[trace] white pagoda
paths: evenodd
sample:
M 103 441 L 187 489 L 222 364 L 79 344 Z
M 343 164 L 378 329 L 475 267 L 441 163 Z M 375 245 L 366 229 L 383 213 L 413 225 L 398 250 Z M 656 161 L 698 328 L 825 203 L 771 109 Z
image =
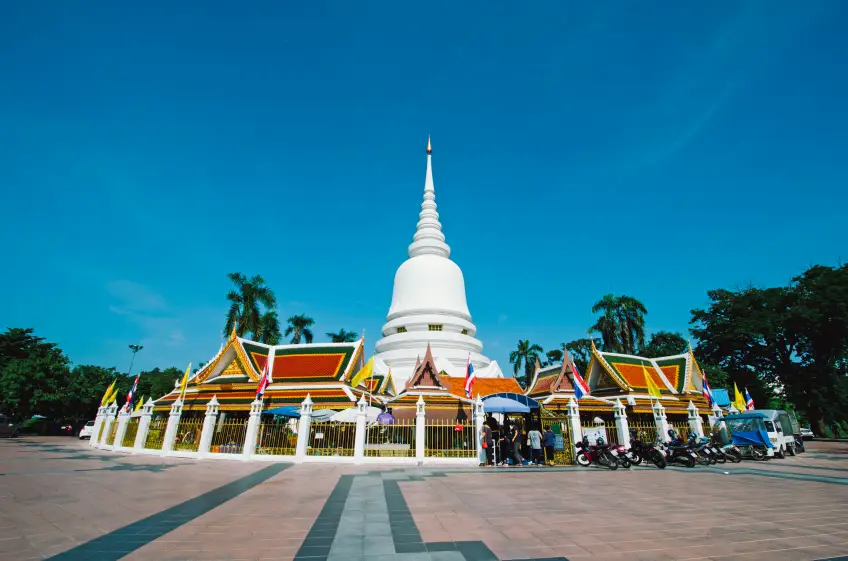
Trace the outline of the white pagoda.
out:
M 383 338 L 376 342 L 375 370 L 384 373 L 391 367 L 392 377 L 398 389 L 403 388 L 429 344 L 438 370 L 451 376 L 464 377 L 468 357 L 478 377 L 504 377 L 497 363 L 482 355 L 483 343 L 476 338 L 476 330 L 466 302 L 464 276 L 459 266 L 450 259 L 450 248 L 446 243 L 436 204 L 431 160 L 432 148 L 428 137 L 427 162 L 423 201 L 412 244 L 408 248 L 408 259 L 400 265 L 395 276 L 391 305 L 382 332 Z

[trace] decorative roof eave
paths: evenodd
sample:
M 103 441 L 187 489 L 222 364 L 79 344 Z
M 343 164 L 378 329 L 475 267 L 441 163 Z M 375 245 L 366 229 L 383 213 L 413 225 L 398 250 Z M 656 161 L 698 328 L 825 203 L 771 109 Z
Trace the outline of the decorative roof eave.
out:
M 648 358 L 630 354 L 618 353 L 599 351 L 593 347 L 593 354 L 597 353 L 607 371 L 614 370 L 609 364 L 606 359 L 607 356 L 614 357 L 621 357 L 642 362 L 645 361 L 649 363 L 656 374 L 670 392 L 675 395 L 679 393 L 675 387 L 668 380 L 656 361 L 657 360 L 679 358 L 686 355 L 673 355 L 666 357 L 660 357 L 657 359 Z M 628 391 L 635 391 L 622 376 L 622 380 Z
M 632 389 L 623 378 L 620 377 L 616 370 L 612 368 L 601 353 L 592 342 L 592 353 L 590 363 L 587 369 L 589 372 L 590 380 L 586 380 L 593 392 L 595 390 L 592 386 L 591 378 L 594 373 L 593 365 L 597 362 L 601 367 L 622 390 L 627 391 L 631 391 Z M 597 386 L 597 376 L 595 382 L 596 382 L 595 387 Z
M 355 365 L 361 360 L 364 350 L 364 335 L 356 343 L 356 348 L 344 371 L 339 378 L 340 381 L 349 381 L 350 376 L 354 375 L 355 369 Z M 330 343 L 326 345 L 331 347 L 335 343 Z

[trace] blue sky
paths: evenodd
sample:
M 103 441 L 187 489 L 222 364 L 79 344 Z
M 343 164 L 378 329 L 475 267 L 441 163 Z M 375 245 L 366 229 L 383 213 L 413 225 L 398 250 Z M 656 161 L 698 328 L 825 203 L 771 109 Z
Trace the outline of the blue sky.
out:
M 848 129 L 847 6 L 840 2 L 551 2 L 547 3 L 437 2 L 280 3 L 66 2 L 6 2 L 0 9 L 0 185 L 3 203 L 0 290 L 0 327 L 27 326 L 62 346 L 75 362 L 127 368 L 129 342 L 143 342 L 137 365 L 146 368 L 206 360 L 220 345 L 229 272 L 261 273 L 277 294 L 281 317 L 303 312 L 317 319 L 316 332 L 363 329 L 372 348 L 390 304 L 393 276 L 414 233 L 423 188 L 426 136 L 432 133 L 437 200 L 452 257 L 464 270 L 469 305 L 487 354 L 503 364 L 520 337 L 549 348 L 583 335 L 592 321 L 591 304 L 607 292 L 637 296 L 648 306 L 648 329 L 686 331 L 690 308 L 704 306 L 708 288 L 781 284 L 813 263 L 835 264 L 848 255 L 841 217 L 848 202 L 845 133 Z

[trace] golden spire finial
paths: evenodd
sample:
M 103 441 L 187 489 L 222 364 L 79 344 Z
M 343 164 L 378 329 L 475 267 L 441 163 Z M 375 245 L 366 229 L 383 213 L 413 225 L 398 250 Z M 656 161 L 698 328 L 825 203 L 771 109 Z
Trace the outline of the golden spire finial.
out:
M 428 140 L 426 152 L 429 155 L 433 154 L 432 153 L 432 149 L 430 135 L 428 135 Z

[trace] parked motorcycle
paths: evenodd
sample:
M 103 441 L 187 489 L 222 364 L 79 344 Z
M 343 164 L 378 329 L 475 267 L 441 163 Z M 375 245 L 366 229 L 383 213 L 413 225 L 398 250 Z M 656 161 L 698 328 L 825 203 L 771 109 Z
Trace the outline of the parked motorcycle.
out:
M 713 430 L 711 438 L 711 446 L 718 454 L 717 458 L 720 464 L 729 461 L 732 463 L 740 463 L 742 460 L 742 454 L 732 443 L 728 444 L 721 444 L 721 434 L 720 430 L 717 428 Z
M 618 459 L 622 467 L 629 469 L 632 465 L 632 459 L 628 456 L 627 449 L 622 445 L 610 445 L 610 449 L 615 452 Z
M 607 467 L 611 470 L 616 470 L 619 466 L 619 460 L 615 451 L 610 449 L 609 445 L 605 443 L 603 438 L 598 438 L 595 445 L 590 445 L 588 437 L 584 436 L 582 440 L 574 445 L 578 449 L 575 460 L 577 464 L 585 467 L 592 464 L 601 465 Z
M 669 429 L 668 434 L 672 440 L 667 444 L 659 443 L 664 448 L 666 456 L 667 463 L 679 463 L 687 467 L 692 468 L 698 460 L 698 455 L 685 443 L 679 438 L 673 429 Z
M 642 461 L 651 462 L 659 469 L 664 469 L 667 464 L 665 454 L 654 445 L 646 443 L 640 439 L 636 429 L 631 429 L 631 447 L 627 455 L 634 465 L 640 465 Z
M 698 438 L 695 433 L 690 433 L 688 440 L 688 445 L 697 454 L 697 461 L 703 465 L 717 464 L 717 460 L 710 448 L 708 438 Z

